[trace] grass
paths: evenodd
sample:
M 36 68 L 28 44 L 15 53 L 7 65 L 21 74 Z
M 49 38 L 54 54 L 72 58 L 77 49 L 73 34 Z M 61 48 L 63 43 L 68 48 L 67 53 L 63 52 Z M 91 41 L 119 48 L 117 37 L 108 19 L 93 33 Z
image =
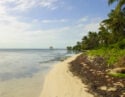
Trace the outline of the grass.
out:
M 125 78 L 125 74 L 121 73 L 109 73 L 110 76 L 121 78 Z
M 109 66 L 114 64 L 121 58 L 125 55 L 125 50 L 124 49 L 112 48 L 113 49 L 109 48 L 102 48 L 100 49 L 94 50 L 90 50 L 86 53 L 88 53 L 88 55 L 93 56 L 100 56 L 105 58 L 107 62 L 107 66 L 108 64 Z

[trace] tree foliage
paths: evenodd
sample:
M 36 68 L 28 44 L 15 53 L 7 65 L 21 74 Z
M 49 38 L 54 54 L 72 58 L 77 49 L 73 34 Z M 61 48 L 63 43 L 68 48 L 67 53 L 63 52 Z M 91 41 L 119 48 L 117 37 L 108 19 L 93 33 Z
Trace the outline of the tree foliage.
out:
M 114 3 L 115 1 L 117 4 L 115 8 L 116 9 L 110 10 L 112 11 L 108 14 L 108 18 L 104 20 L 100 23 L 99 31 L 98 32 L 94 32 L 92 31 L 88 32 L 88 35 L 84 36 L 83 37 L 81 41 L 76 43 L 76 45 L 72 47 L 68 47 L 66 48 L 78 51 L 86 50 L 95 49 L 102 47 L 112 46 L 113 47 L 112 45 L 116 46 L 122 49 L 125 48 L 125 0 L 108 0 L 108 4 L 110 5 Z

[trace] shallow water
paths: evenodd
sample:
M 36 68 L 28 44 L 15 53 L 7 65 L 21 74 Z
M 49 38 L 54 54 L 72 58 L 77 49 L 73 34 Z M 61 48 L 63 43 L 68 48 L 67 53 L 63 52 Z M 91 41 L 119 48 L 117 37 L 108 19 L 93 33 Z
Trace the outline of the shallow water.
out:
M 59 62 L 61 58 L 68 55 L 67 51 L 65 50 L 48 50 L 44 49 L 40 50 L 16 50 L 13 49 L 9 50 L 0 50 L 0 97 L 39 97 L 40 94 L 42 89 L 42 85 L 44 78 L 48 71 L 53 65 L 55 63 Z

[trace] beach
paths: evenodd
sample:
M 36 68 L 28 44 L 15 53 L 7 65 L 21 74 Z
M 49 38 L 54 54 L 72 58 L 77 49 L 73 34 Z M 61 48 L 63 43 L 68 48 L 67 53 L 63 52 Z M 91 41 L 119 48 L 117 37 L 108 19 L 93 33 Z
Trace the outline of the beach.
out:
M 86 91 L 88 90 L 87 85 L 86 85 L 83 83 L 81 81 L 78 77 L 73 76 L 71 72 L 70 73 L 68 66 L 69 68 L 69 63 L 79 56 L 81 54 L 76 54 L 62 62 L 60 62 L 54 65 L 54 67 L 52 69 L 45 78 L 44 84 L 43 85 L 43 89 L 41 94 L 40 97 L 94 97 L 93 95 Z

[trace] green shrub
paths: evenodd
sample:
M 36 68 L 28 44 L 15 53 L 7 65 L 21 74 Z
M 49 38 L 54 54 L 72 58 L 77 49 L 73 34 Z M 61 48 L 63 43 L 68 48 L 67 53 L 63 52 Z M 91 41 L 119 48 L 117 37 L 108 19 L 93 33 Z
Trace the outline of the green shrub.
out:
M 94 50 L 90 50 L 86 53 L 88 53 L 88 55 L 93 56 L 100 56 L 105 58 L 107 63 L 107 65 L 110 65 L 108 66 L 115 64 L 121 57 L 125 55 L 125 50 L 124 49 L 114 48 L 110 49 L 112 48 L 100 48 L 102 49 Z
M 125 49 L 125 39 L 123 39 L 123 40 L 117 43 L 117 46 L 121 49 Z
M 109 75 L 114 77 L 125 78 L 125 74 L 119 73 L 114 73 L 116 74 L 109 73 Z

